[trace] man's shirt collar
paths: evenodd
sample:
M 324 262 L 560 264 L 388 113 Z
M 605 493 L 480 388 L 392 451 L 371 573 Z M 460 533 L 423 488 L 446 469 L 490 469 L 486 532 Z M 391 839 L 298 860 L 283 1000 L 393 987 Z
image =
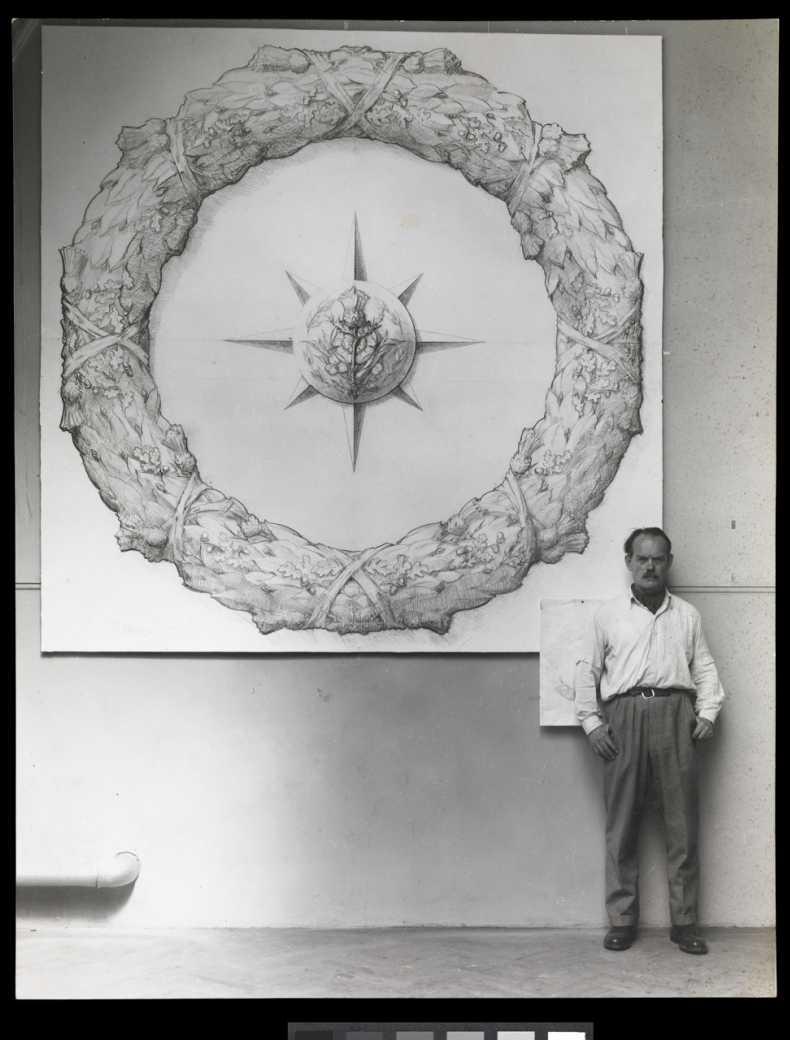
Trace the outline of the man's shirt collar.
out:
M 668 588 L 666 588 L 664 598 L 653 616 L 657 616 L 667 610 L 671 605 L 672 599 L 672 595 Z M 627 593 L 627 601 L 629 608 L 634 605 L 648 609 L 634 594 L 632 585 L 629 585 Z

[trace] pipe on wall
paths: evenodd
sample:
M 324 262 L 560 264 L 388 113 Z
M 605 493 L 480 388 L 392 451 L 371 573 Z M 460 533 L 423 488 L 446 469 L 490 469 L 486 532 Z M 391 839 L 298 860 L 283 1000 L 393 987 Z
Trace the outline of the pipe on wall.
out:
M 134 852 L 122 851 L 99 863 L 95 870 L 82 871 L 78 870 L 65 874 L 50 874 L 44 871 L 18 874 L 16 884 L 20 887 L 69 887 L 114 888 L 122 887 L 135 883 L 140 871 L 140 859 Z

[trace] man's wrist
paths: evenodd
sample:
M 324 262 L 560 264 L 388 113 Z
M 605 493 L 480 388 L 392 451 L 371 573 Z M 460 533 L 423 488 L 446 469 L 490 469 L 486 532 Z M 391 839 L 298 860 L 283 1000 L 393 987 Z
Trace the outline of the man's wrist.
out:
M 595 715 L 590 715 L 582 721 L 582 726 L 584 729 L 587 736 L 590 736 L 593 732 L 604 724 L 602 717 Z

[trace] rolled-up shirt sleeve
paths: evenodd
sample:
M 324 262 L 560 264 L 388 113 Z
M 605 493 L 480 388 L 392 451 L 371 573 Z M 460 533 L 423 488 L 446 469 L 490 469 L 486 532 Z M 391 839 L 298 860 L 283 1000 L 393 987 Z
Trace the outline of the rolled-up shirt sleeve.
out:
M 586 643 L 586 647 L 575 663 L 574 678 L 574 695 L 576 716 L 587 734 L 603 724 L 597 697 L 597 690 L 603 669 L 604 649 L 604 636 L 596 613 Z
M 696 714 L 714 724 L 726 695 L 720 681 L 716 666 L 705 639 L 700 616 L 695 612 L 692 623 L 692 656 L 689 662 L 689 671 L 696 690 Z

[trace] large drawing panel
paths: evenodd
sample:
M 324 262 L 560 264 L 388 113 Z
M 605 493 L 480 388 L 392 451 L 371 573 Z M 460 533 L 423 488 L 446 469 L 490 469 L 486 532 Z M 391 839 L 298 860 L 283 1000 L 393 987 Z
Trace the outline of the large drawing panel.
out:
M 541 598 L 614 593 L 620 584 L 623 536 L 634 526 L 660 522 L 661 166 L 660 40 L 650 39 L 285 31 L 53 27 L 44 32 L 42 295 L 42 648 L 49 651 L 536 651 Z
M 574 681 L 577 660 L 590 658 L 594 611 L 604 601 L 600 599 L 544 600 L 541 603 L 540 687 L 540 726 L 579 726 L 575 712 Z

